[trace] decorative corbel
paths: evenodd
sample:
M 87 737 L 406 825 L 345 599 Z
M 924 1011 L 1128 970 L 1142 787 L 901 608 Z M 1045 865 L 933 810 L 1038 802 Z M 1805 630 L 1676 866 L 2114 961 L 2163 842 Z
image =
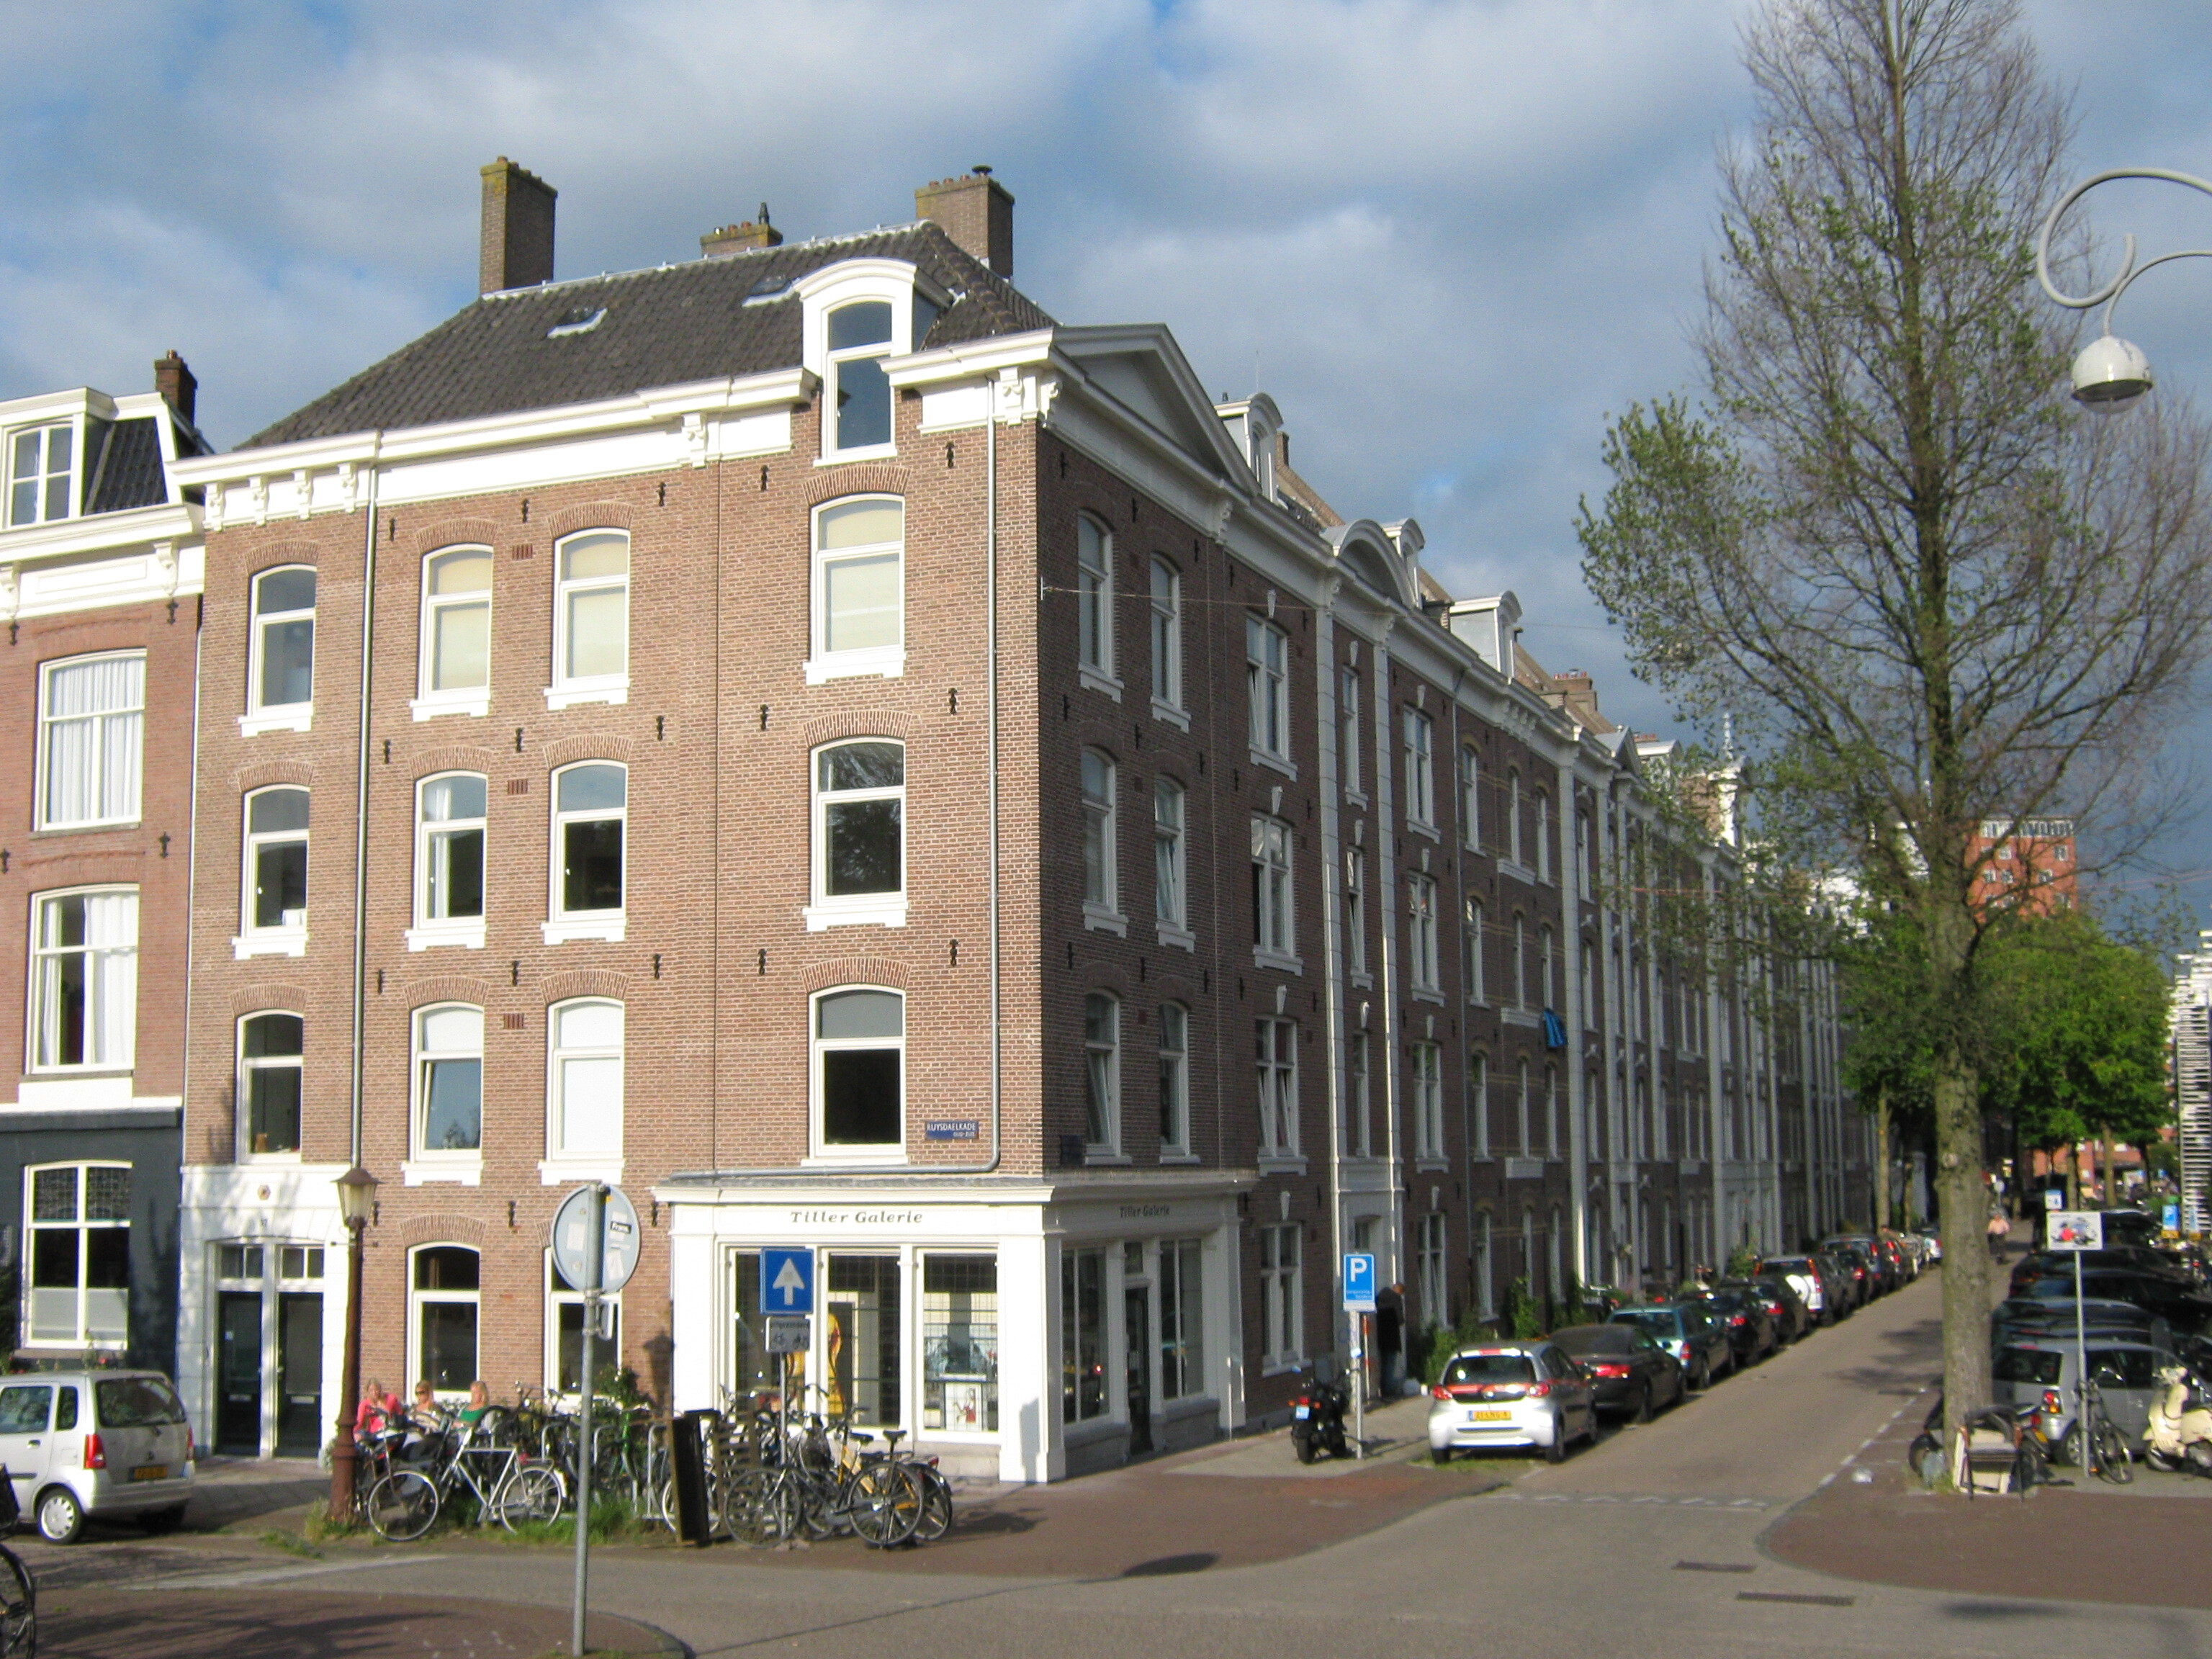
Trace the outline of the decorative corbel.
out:
M 224 486 L 220 481 L 210 481 L 204 488 L 204 501 L 201 521 L 203 529 L 210 532 L 221 529 L 223 524 Z
M 251 478 L 249 484 L 249 502 L 254 523 L 258 527 L 267 523 L 269 497 L 268 480 L 265 476 L 257 475 Z
M 357 509 L 358 483 L 356 465 L 351 460 L 339 463 L 337 471 L 337 481 L 343 512 L 350 514 Z
M 0 619 L 13 623 L 15 618 L 19 602 L 18 574 L 16 566 L 12 563 L 0 564 Z
M 151 556 L 165 599 L 173 599 L 176 592 L 179 576 L 179 564 L 173 542 L 164 540 L 152 543 Z
M 307 469 L 301 468 L 294 471 L 293 478 L 295 492 L 295 517 L 301 520 L 308 520 L 313 504 L 311 476 Z
M 1024 416 L 1024 387 L 1017 368 L 1010 366 L 1000 368 L 997 380 L 993 383 L 993 418 L 1001 423 L 1011 425 L 1020 423 Z
M 694 410 L 684 414 L 682 424 L 682 434 L 688 465 L 695 469 L 705 468 L 708 459 L 708 434 L 702 412 Z

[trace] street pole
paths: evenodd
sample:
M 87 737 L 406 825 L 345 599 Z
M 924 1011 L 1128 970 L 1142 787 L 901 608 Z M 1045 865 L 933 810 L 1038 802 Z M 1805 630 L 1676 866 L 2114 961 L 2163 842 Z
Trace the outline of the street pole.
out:
M 1364 1459 L 1364 1403 L 1366 1389 L 1365 1358 L 1368 1315 L 1356 1311 L 1352 1316 L 1354 1335 L 1352 1353 L 1352 1394 L 1353 1401 L 1355 1459 Z
M 356 1494 L 358 1453 L 352 1419 L 360 1390 L 362 1312 L 365 1218 L 353 1217 L 346 1219 L 349 1234 L 347 1316 L 336 1440 L 332 1448 L 332 1471 L 328 1518 L 333 1524 L 344 1525 L 351 1520 Z
M 590 1215 L 587 1283 L 584 1286 L 584 1314 L 580 1347 L 580 1391 L 571 1650 L 576 1659 L 584 1656 L 588 1569 L 588 1534 L 592 1498 L 593 1368 L 604 1274 L 607 1186 L 603 1182 L 593 1184 Z
M 2084 1473 L 2094 1473 L 2093 1440 L 2087 1419 L 2088 1396 L 2088 1376 L 2086 1362 L 2086 1321 L 2083 1303 L 2082 1253 L 2077 1248 L 2074 1253 L 2077 1340 L 2077 1405 L 2076 1430 Z

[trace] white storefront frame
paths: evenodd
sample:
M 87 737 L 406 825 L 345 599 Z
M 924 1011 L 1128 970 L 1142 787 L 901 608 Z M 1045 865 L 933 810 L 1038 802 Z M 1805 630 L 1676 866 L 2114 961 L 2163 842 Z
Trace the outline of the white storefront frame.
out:
M 668 1182 L 653 1194 L 669 1207 L 670 1291 L 675 1328 L 674 1394 L 678 1410 L 718 1407 L 736 1380 L 731 1259 L 738 1252 L 805 1246 L 817 1251 L 817 1304 L 810 1375 L 823 1374 L 824 1254 L 875 1254 L 898 1258 L 902 1277 L 901 1396 L 907 1428 L 950 1467 L 1021 1484 L 1053 1480 L 1099 1462 L 1084 1451 L 1129 1435 L 1123 1344 L 1121 1243 L 1145 1243 L 1150 1267 L 1161 1239 L 1198 1239 L 1203 1246 L 1201 1328 L 1210 1390 L 1164 1409 L 1158 1395 L 1157 1342 L 1152 1346 L 1154 1420 L 1207 1416 L 1211 1432 L 1228 1434 L 1243 1425 L 1244 1385 L 1238 1194 L 1251 1176 L 1212 1174 L 1161 1190 L 1091 1182 L 1016 1183 L 983 1193 L 967 1184 L 940 1190 L 792 1188 Z M 921 1261 L 936 1253 L 996 1255 L 1000 1429 L 994 1434 L 919 1430 L 922 1384 Z M 1106 1330 L 1109 1411 L 1097 1424 L 1064 1426 L 1060 1421 L 1060 1257 L 1064 1244 L 1107 1247 Z

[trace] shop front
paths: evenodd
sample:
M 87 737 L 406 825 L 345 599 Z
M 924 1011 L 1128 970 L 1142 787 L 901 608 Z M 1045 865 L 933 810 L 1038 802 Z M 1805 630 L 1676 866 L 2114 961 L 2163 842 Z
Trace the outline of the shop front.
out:
M 780 1400 L 871 1427 L 901 1429 L 950 1472 L 1023 1482 L 1046 1480 L 1218 1436 L 1242 1420 L 1234 1183 L 1218 1178 L 1158 1184 L 1089 1180 L 933 1182 L 870 1178 L 825 1191 L 818 1178 L 678 1176 L 653 1193 L 670 1209 L 678 1407 L 744 1407 Z M 785 1304 L 763 1264 L 795 1248 L 805 1251 L 813 1307 L 800 1352 L 772 1352 L 768 1310 Z

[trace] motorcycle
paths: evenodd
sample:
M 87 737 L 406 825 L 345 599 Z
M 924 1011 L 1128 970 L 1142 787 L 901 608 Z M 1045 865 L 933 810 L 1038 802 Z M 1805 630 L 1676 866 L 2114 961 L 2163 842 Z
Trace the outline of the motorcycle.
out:
M 1311 1464 L 1324 1447 L 1333 1456 L 1346 1456 L 1350 1451 L 1344 1423 L 1350 1402 L 1340 1382 L 1335 1357 L 1323 1354 L 1311 1364 L 1311 1380 L 1292 1398 L 1291 1441 L 1300 1463 Z
M 2212 1477 L 2212 1408 L 2208 1408 L 2191 1372 L 2182 1365 L 2161 1367 L 2157 1374 L 2162 1390 L 2152 1404 L 2144 1436 L 2144 1458 L 2154 1470 L 2168 1471 L 2175 1469 Z

